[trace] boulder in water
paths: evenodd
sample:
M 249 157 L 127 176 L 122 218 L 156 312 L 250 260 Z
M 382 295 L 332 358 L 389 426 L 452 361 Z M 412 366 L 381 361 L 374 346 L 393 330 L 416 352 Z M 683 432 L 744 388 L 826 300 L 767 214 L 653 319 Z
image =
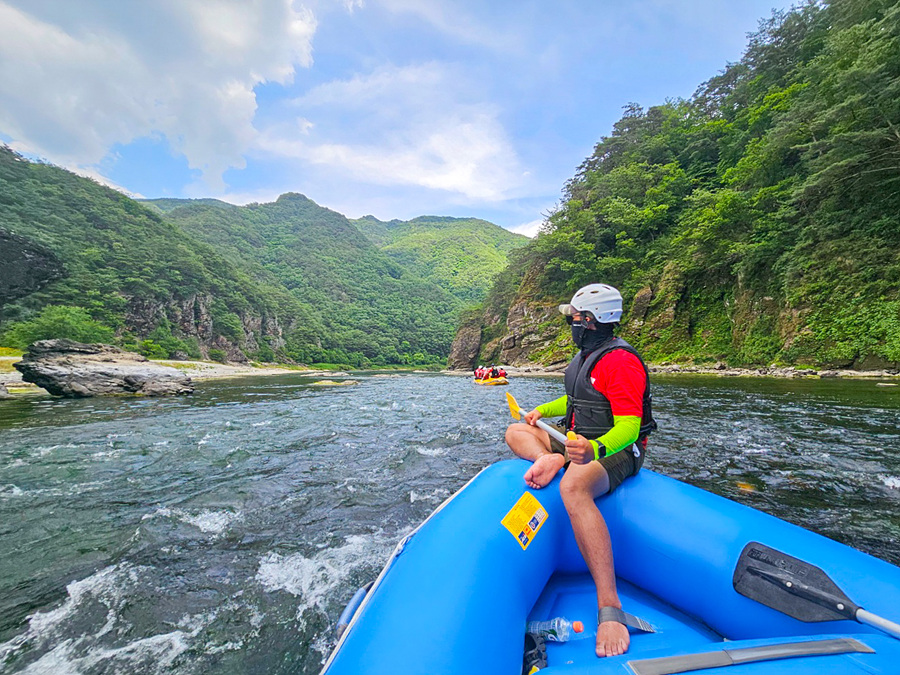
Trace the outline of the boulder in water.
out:
M 22 373 L 22 379 L 45 389 L 53 395 L 67 397 L 86 397 L 108 395 L 134 394 L 156 396 L 193 393 L 193 386 L 190 378 L 174 368 L 153 363 L 143 356 L 113 346 L 101 344 L 86 344 L 64 339 L 38 341 L 32 344 L 21 360 L 13 366 Z
M 338 381 L 327 379 L 325 380 L 321 380 L 311 383 L 315 386 L 336 386 L 355 385 L 360 383 L 356 380 L 348 380 Z

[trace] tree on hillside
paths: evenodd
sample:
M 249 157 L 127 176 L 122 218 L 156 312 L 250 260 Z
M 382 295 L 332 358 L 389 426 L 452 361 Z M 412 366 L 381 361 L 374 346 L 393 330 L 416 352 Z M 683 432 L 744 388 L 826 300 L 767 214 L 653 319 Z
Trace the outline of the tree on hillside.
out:
M 653 359 L 727 360 L 736 364 L 767 364 L 773 360 L 824 365 L 900 363 L 900 89 L 900 2 L 885 0 L 849 0 L 838 2 L 808 2 L 761 22 L 742 59 L 700 86 L 690 101 L 675 100 L 646 109 L 630 103 L 608 137 L 603 137 L 563 190 L 563 200 L 542 232 L 518 258 L 526 265 L 502 275 L 485 305 L 496 304 L 495 296 L 541 299 L 551 306 L 588 281 L 602 280 L 619 286 L 627 297 L 643 297 L 640 320 L 625 323 L 625 332 Z

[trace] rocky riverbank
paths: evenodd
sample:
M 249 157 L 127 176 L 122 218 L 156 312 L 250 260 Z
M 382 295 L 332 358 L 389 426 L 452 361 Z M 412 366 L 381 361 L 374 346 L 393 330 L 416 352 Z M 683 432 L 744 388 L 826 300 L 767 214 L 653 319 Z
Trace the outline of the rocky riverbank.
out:
M 744 368 L 731 368 L 723 364 L 718 364 L 712 367 L 686 366 L 674 364 L 655 364 L 648 366 L 652 373 L 691 373 L 708 374 L 732 377 L 754 377 L 807 378 L 895 378 L 900 377 L 900 370 L 878 370 L 818 369 L 772 366 L 748 369 Z
M 701 366 L 664 363 L 647 365 L 652 374 L 700 374 L 724 377 L 766 377 L 789 378 L 854 378 L 877 379 L 883 378 L 900 380 L 900 370 L 872 370 L 826 369 L 819 370 L 804 368 L 770 366 L 755 368 L 732 368 L 720 363 L 712 366 Z M 562 375 L 568 363 L 560 363 L 549 367 L 537 365 L 515 367 L 511 366 L 503 366 L 510 376 L 543 376 Z M 447 370 L 443 373 L 460 376 L 470 376 L 471 372 L 459 370 Z

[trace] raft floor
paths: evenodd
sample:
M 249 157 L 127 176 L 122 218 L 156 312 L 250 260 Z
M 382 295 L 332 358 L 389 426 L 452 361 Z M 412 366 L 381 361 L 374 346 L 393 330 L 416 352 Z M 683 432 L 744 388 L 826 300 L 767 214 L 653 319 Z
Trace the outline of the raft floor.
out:
M 540 671 L 540 675 L 583 675 L 605 673 L 624 675 L 633 673 L 627 661 L 670 656 L 811 639 L 853 636 L 876 650 L 877 654 L 847 654 L 798 657 L 692 671 L 702 675 L 818 675 L 829 673 L 847 673 L 852 675 L 873 672 L 865 663 L 873 658 L 883 667 L 885 655 L 891 652 L 900 664 L 900 641 L 884 635 L 870 633 L 826 634 L 815 636 L 729 641 L 702 623 L 667 604 L 626 581 L 617 578 L 617 588 L 625 610 L 649 622 L 658 632 L 650 634 L 631 631 L 631 644 L 627 654 L 616 657 L 598 658 L 594 652 L 596 629 L 596 591 L 589 573 L 553 575 L 529 615 L 529 620 L 542 620 L 562 616 L 571 621 L 580 620 L 585 626 L 584 637 L 564 643 L 547 642 L 548 667 Z

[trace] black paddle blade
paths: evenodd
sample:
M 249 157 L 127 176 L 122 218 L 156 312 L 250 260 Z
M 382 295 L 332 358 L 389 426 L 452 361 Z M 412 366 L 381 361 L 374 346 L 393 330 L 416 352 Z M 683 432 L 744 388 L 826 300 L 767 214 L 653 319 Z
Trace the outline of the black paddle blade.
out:
M 736 566 L 733 577 L 733 586 L 738 593 L 804 622 L 816 622 L 846 619 L 854 620 L 859 607 L 849 599 L 822 569 L 757 542 L 750 542 L 743 550 Z

